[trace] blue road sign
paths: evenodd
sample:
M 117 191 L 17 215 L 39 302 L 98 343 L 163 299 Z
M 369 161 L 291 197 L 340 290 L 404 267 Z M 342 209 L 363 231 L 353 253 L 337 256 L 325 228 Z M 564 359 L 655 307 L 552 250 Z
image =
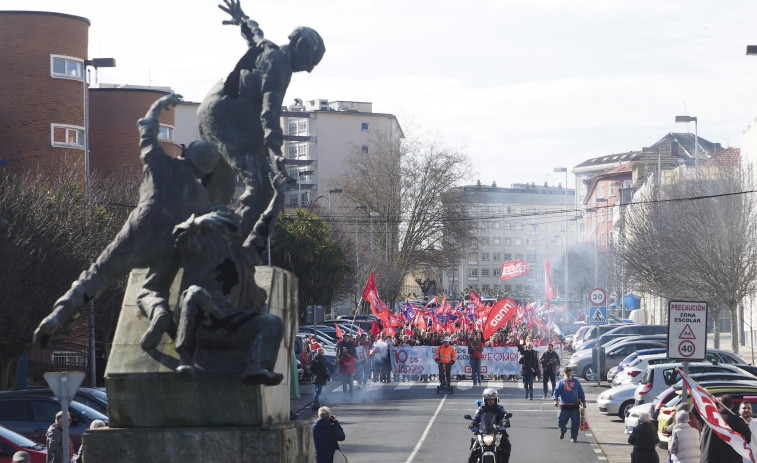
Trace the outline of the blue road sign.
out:
M 590 325 L 603 325 L 608 323 L 607 312 L 607 307 L 603 306 L 601 307 L 591 307 L 587 308 L 587 323 Z

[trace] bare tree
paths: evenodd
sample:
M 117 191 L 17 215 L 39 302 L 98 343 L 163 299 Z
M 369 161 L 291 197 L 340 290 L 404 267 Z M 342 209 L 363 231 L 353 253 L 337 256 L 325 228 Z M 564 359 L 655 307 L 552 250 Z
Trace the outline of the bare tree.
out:
M 446 148 L 435 142 L 400 136 L 394 133 L 378 132 L 371 137 L 368 153 L 356 146 L 348 157 L 345 175 L 339 181 L 345 196 L 351 200 L 341 202 L 348 205 L 342 212 L 346 226 L 354 225 L 362 248 L 375 247 L 374 259 L 381 255 L 404 277 L 420 270 L 445 268 L 473 241 L 473 232 L 468 213 L 470 198 L 465 191 L 450 188 L 468 177 L 471 167 L 468 156 L 461 151 Z M 370 212 L 379 213 L 374 222 L 379 235 L 386 239 L 369 240 Z M 399 285 L 389 285 L 392 292 L 381 296 L 393 299 L 399 295 Z M 371 270 L 362 265 L 357 279 L 363 282 Z M 384 276 L 376 274 L 377 284 Z M 356 220 L 350 220 L 354 213 Z
M 757 290 L 757 221 L 755 215 L 757 204 L 751 180 L 739 166 L 719 164 L 701 170 L 698 180 L 691 178 L 668 185 L 662 189 L 654 188 L 637 198 L 629 209 L 623 256 L 632 280 L 645 288 L 648 292 L 666 299 L 709 301 L 710 313 L 715 321 L 715 345 L 719 346 L 719 311 L 726 306 L 731 317 L 732 349 L 738 352 L 738 305 Z
M 54 301 L 65 291 L 75 277 L 88 266 L 116 233 L 135 203 L 139 176 L 127 173 L 108 178 L 93 175 L 88 195 L 81 181 L 82 167 L 64 160 L 49 172 L 23 176 L 13 176 L 0 169 L 0 261 L 7 263 L 7 271 L 0 273 L 0 349 L 0 390 L 8 387 L 16 381 L 12 375 L 17 369 L 17 362 L 29 343 L 35 326 L 50 310 Z M 97 301 L 98 306 L 96 323 L 100 345 L 111 339 L 118 315 L 125 283 L 125 279 L 104 294 Z M 60 337 L 61 350 L 79 350 L 84 348 L 73 334 L 67 338 Z

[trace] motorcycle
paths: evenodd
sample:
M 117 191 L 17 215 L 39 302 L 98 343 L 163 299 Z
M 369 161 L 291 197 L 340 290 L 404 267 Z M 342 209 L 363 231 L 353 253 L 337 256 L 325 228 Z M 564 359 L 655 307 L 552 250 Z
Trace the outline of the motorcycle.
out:
M 480 454 L 478 460 L 479 463 L 508 463 L 510 454 L 511 447 L 508 434 L 506 428 L 510 427 L 510 419 L 513 413 L 507 413 L 500 423 L 495 423 L 495 413 L 484 409 L 480 416 L 481 420 L 478 428 L 468 428 L 475 434 L 471 441 L 470 450 L 480 449 Z M 467 420 L 474 419 L 468 414 L 463 416 Z M 502 455 L 502 459 L 498 460 L 498 455 Z

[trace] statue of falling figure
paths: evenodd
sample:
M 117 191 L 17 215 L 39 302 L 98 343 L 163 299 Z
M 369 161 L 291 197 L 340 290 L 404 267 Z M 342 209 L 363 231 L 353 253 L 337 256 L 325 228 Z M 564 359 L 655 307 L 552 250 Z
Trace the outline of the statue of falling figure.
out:
M 284 376 L 273 371 L 283 332 L 282 319 L 265 312 L 266 294 L 254 282 L 255 265 L 260 264 L 266 241 L 283 206 L 287 178 L 282 152 L 283 134 L 280 124 L 280 108 L 293 71 L 312 71 L 326 50 L 318 32 L 301 26 L 290 35 L 290 42 L 280 47 L 265 39 L 259 25 L 243 13 L 239 0 L 226 0 L 219 7 L 232 17 L 223 24 L 239 25 L 249 48 L 225 81 L 214 86 L 198 108 L 201 141 L 191 144 L 179 158 L 172 158 L 158 145 L 159 114 L 182 101 L 180 95 L 167 95 L 156 102 L 139 122 L 144 179 L 140 189 L 139 202 L 116 237 L 64 295 L 55 302 L 52 313 L 42 320 L 34 335 L 34 343 L 44 347 L 59 329 L 70 327 L 84 306 L 103 292 L 115 280 L 134 268 L 147 267 L 147 278 L 137 297 L 137 306 L 151 321 L 140 342 L 146 352 L 158 347 L 164 333 L 175 339 L 181 362 L 176 373 L 186 377 L 194 374 L 193 355 L 198 346 L 237 346 L 248 343 L 241 379 L 252 384 L 278 385 Z M 169 310 L 168 299 L 171 285 L 180 266 L 184 271 L 181 294 L 175 311 Z M 237 175 L 246 185 L 236 212 L 216 204 L 228 202 Z

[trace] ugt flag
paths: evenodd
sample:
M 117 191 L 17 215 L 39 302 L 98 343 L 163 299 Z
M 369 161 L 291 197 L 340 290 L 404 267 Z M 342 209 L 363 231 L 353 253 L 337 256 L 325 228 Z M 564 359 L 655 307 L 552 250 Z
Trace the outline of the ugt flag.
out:
M 483 337 L 485 341 L 489 339 L 490 336 L 514 316 L 517 310 L 517 303 L 511 299 L 501 299 L 495 303 L 489 312 L 486 319 L 486 323 L 483 330 Z
M 362 293 L 362 299 L 367 300 L 370 304 L 372 313 L 382 320 L 386 327 L 390 312 L 388 308 L 380 298 L 376 287 L 374 274 L 372 271 Z
M 503 266 L 501 271 L 500 280 L 503 280 L 511 278 L 522 275 L 528 275 L 528 268 L 526 262 L 523 260 L 518 260 L 514 261 L 503 262 Z
M 690 393 L 691 397 L 698 412 L 707 424 L 717 436 L 732 447 L 736 452 L 749 461 L 755 462 L 749 443 L 744 440 L 743 436 L 732 429 L 727 423 L 719 411 L 718 402 L 708 391 L 703 388 L 680 369 L 677 369 Z

